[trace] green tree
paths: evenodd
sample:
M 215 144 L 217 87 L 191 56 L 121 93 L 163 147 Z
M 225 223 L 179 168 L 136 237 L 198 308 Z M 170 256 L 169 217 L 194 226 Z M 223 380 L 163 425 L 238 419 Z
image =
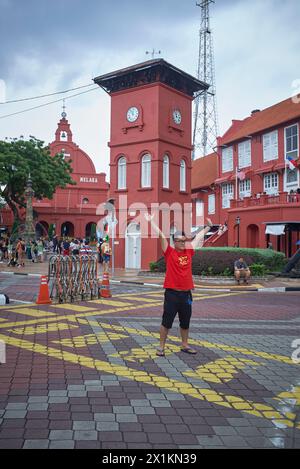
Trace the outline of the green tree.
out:
M 27 180 L 30 173 L 35 193 L 35 198 L 40 200 L 44 198 L 52 199 L 57 188 L 63 188 L 68 184 L 76 184 L 71 177 L 72 169 L 70 163 L 64 160 L 63 154 L 58 153 L 52 157 L 50 154 L 49 147 L 44 146 L 44 142 L 31 136 L 29 140 L 19 139 L 13 139 L 10 141 L 0 141 L 0 184 L 2 188 L 0 195 L 6 202 L 13 212 L 16 221 L 20 221 L 19 209 L 27 207 L 24 195 Z

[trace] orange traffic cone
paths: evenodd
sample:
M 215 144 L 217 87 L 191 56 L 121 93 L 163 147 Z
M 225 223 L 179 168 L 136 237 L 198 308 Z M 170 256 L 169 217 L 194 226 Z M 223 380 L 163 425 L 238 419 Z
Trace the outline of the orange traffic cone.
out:
M 100 296 L 104 298 L 109 298 L 112 296 L 111 293 L 109 283 L 109 275 L 108 273 L 104 273 L 103 276 L 103 278 L 100 289 Z
M 41 281 L 39 295 L 37 299 L 36 304 L 52 304 L 52 302 L 49 296 L 49 290 L 48 285 L 47 276 L 41 276 Z

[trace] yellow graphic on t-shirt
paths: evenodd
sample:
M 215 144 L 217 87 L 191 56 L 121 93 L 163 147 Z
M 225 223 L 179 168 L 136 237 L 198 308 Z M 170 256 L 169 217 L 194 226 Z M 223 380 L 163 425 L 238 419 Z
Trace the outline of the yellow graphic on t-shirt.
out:
M 178 258 L 179 264 L 180 266 L 184 266 L 188 265 L 189 261 L 189 260 L 188 256 L 181 256 L 179 257 Z

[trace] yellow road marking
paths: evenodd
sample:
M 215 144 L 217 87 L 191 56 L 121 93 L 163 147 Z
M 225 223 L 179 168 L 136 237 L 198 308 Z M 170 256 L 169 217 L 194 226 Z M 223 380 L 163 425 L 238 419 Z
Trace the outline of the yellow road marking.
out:
M 230 352 L 240 353 L 246 355 L 251 355 L 256 357 L 263 358 L 268 360 L 277 361 L 291 365 L 296 365 L 291 358 L 286 356 L 257 351 L 240 347 L 231 346 L 223 344 L 216 343 L 212 343 L 207 341 L 201 340 L 196 340 L 189 337 L 189 344 L 194 345 L 201 346 L 207 348 L 218 349 Z M 148 337 L 152 337 L 156 339 L 160 337 L 159 333 L 153 333 L 143 330 L 107 324 L 101 323 L 100 324 L 102 328 L 116 331 L 125 332 L 142 336 Z M 96 326 L 100 326 L 98 321 L 90 321 L 82 319 L 78 319 L 77 322 L 84 324 L 88 324 Z M 174 342 L 181 343 L 181 339 L 175 336 L 169 335 L 168 338 Z
M 128 297 L 135 296 L 138 294 L 136 293 L 121 293 L 123 294 L 119 294 L 117 295 L 118 299 L 120 297 Z M 141 294 L 145 295 L 149 295 L 152 294 L 157 293 L 157 290 L 155 290 L 153 291 L 144 292 L 144 290 Z
M 150 303 L 154 303 L 158 301 L 155 299 L 147 298 L 143 296 L 131 296 L 130 299 L 131 300 L 142 302 Z M 135 306 L 137 305 L 132 305 Z
M 24 308 L 22 309 L 18 307 L 18 308 L 11 309 L 9 312 L 11 312 L 27 316 L 34 317 L 41 317 L 52 316 L 56 316 L 56 314 L 52 312 L 49 312 L 37 309 L 28 308 Z
M 237 374 L 246 367 L 252 365 L 250 366 L 254 367 L 262 365 L 262 363 L 255 362 L 251 360 L 244 359 L 240 359 L 229 356 L 224 357 L 226 358 L 221 358 L 203 365 L 199 366 L 193 371 L 183 372 L 183 375 L 189 377 L 202 379 L 209 382 L 217 383 L 228 382 L 234 378 L 236 374 Z
M 121 307 L 129 307 L 133 306 L 132 304 L 124 302 L 122 302 L 114 300 L 99 299 L 97 300 L 91 300 L 92 303 L 96 304 L 112 306 Z
M 227 408 L 233 408 L 248 414 L 273 420 L 276 422 L 284 422 L 289 427 L 293 427 L 295 415 L 290 413 L 288 420 L 285 413 L 274 410 L 271 406 L 253 402 L 234 396 L 226 395 L 222 393 L 218 393 L 211 389 L 203 389 L 185 382 L 160 376 L 142 371 L 137 371 L 124 366 L 114 365 L 104 361 L 90 358 L 85 356 L 63 351 L 52 347 L 47 347 L 40 344 L 30 342 L 26 340 L 18 339 L 0 334 L 0 340 L 2 340 L 8 345 L 14 346 L 37 353 L 84 366 L 89 368 L 127 378 L 137 382 L 151 384 L 162 389 L 176 392 Z
M 121 351 L 117 353 L 109 355 L 109 357 L 120 357 L 125 360 L 135 363 L 142 363 L 147 360 L 157 358 L 156 351 L 157 349 L 152 346 L 153 345 L 149 345 L 144 347 L 138 348 L 133 348 L 127 351 Z M 180 351 L 180 347 L 171 344 L 166 347 L 165 351 L 165 355 L 167 356 Z
M 294 387 L 293 387 L 292 391 L 283 392 L 277 395 L 276 399 L 286 401 L 293 401 L 294 405 L 300 406 L 300 386 L 296 386 Z
M 52 304 L 51 307 L 61 309 L 69 309 L 74 311 L 83 312 L 89 311 L 95 308 L 93 306 L 89 307 L 77 305 L 72 303 L 68 303 L 66 304 Z
M 64 330 L 75 329 L 79 327 L 77 326 L 64 323 L 51 323 L 53 324 L 39 325 L 38 325 L 34 327 L 30 327 L 11 329 L 7 331 L 19 335 L 31 335 L 40 334 L 59 331 Z
M 128 338 L 128 335 L 119 334 L 111 333 L 107 333 L 103 332 L 98 334 L 90 334 L 82 336 L 74 337 L 70 339 L 55 340 L 51 343 L 60 344 L 67 347 L 78 348 L 86 347 L 87 345 L 102 344 L 107 343 L 111 341 L 119 340 L 123 338 Z

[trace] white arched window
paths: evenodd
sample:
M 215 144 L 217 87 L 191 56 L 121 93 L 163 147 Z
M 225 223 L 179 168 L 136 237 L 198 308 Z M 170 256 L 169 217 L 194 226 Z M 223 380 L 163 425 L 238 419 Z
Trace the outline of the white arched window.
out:
M 151 155 L 149 154 L 145 154 L 142 158 L 141 178 L 141 187 L 151 187 Z
M 186 164 L 184 160 L 181 160 L 180 163 L 180 191 L 186 191 Z
M 121 157 L 118 161 L 118 189 L 126 189 L 126 159 L 125 157 Z
M 169 158 L 166 154 L 163 159 L 163 188 L 169 188 Z

